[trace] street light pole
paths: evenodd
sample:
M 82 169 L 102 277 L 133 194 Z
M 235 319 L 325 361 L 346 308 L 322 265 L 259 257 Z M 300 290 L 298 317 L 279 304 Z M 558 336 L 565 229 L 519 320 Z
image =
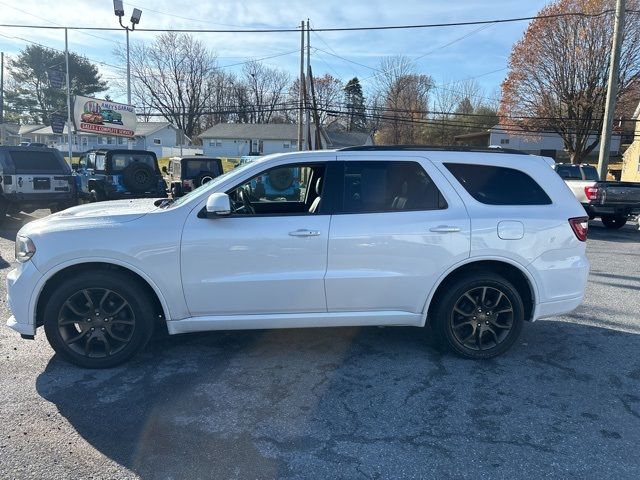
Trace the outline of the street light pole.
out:
M 131 88 L 130 67 L 130 54 L 129 33 L 129 29 L 127 25 L 126 30 L 126 46 L 127 68 L 127 104 L 131 106 Z
M 72 137 L 71 114 L 71 98 L 70 87 L 69 64 L 68 37 L 68 30 L 69 29 L 65 28 L 65 52 L 66 74 L 67 105 L 67 138 L 69 159 L 69 163 L 72 164 Z

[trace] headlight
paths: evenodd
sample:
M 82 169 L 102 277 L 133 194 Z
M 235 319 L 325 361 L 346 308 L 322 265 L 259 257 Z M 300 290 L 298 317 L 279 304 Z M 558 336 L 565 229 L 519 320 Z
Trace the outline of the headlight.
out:
M 15 249 L 15 257 L 18 262 L 23 263 L 27 261 L 32 258 L 36 251 L 36 248 L 34 244 L 31 239 L 25 236 L 19 236 L 16 238 Z

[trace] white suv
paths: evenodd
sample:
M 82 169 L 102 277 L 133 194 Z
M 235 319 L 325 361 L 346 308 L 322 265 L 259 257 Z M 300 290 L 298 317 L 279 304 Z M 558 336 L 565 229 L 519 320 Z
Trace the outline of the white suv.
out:
M 337 151 L 304 152 L 267 156 L 231 171 L 177 200 L 126 200 L 79 206 L 27 224 L 18 234 L 15 252 L 20 265 L 8 277 L 9 303 L 14 315 L 7 324 L 29 339 L 42 324 L 53 348 L 64 358 L 83 367 L 110 367 L 127 360 L 143 347 L 159 323 L 171 334 L 212 330 L 386 325 L 423 327 L 428 322 L 436 336 L 458 354 L 476 359 L 499 355 L 514 344 L 525 322 L 574 310 L 582 301 L 589 267 L 585 254 L 587 226 L 584 210 L 561 179 L 541 157 L 517 154 L 513 152 L 390 147 L 356 147 Z M 265 199 L 257 187 L 263 179 L 285 168 L 301 185 L 299 199 Z

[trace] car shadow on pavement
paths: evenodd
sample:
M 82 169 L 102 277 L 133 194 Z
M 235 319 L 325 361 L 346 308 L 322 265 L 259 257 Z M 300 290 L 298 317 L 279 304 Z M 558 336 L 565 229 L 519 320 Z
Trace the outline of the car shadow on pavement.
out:
M 593 240 L 598 240 L 609 241 L 619 243 L 636 243 L 640 241 L 640 231 L 638 231 L 638 225 L 634 223 L 628 224 L 620 229 L 607 229 L 602 223 L 593 221 L 589 223 L 588 239 Z
M 578 324 L 567 318 L 562 321 L 541 321 L 526 326 L 519 342 L 507 355 L 481 363 L 441 353 L 415 328 L 349 328 L 219 332 L 159 338 L 130 363 L 111 370 L 81 370 L 54 357 L 36 381 L 37 393 L 52 403 L 93 448 L 144 478 L 425 478 L 458 478 L 474 471 L 472 478 L 516 478 L 534 470 L 538 477 L 638 478 L 640 471 L 636 450 L 640 436 L 640 332 Z
M 0 225 L 0 237 L 13 241 L 16 239 L 17 232 L 26 224 L 36 219 L 34 216 L 22 213 L 7 214 L 4 219 L 1 220 Z

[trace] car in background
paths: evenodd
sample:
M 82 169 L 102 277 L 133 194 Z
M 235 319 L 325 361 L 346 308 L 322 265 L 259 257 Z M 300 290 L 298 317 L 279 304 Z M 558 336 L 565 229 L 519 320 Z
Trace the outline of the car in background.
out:
M 38 142 L 22 142 L 18 145 L 21 147 L 36 147 L 45 148 L 48 146 L 44 143 Z
M 122 116 L 120 113 L 110 109 L 102 109 L 100 113 L 103 123 L 109 123 L 121 125 L 123 124 L 122 120 Z
M 41 325 L 58 356 L 83 367 L 108 368 L 124 362 L 145 346 L 157 326 L 173 334 L 219 330 L 355 326 L 429 327 L 437 340 L 464 357 L 483 360 L 504 353 L 515 344 L 526 322 L 570 312 L 583 301 L 589 267 L 586 251 L 588 221 L 583 209 L 557 174 L 539 157 L 474 149 L 444 150 L 397 146 L 369 147 L 272 155 L 234 170 L 177 199 L 131 201 L 79 206 L 29 223 L 18 232 L 16 246 L 17 268 L 8 273 L 8 302 L 13 313 L 7 324 L 26 338 L 32 338 Z M 283 170 L 300 171 L 309 183 L 297 200 L 254 200 L 247 192 L 256 179 Z M 536 348 L 532 341 L 519 355 L 528 355 Z M 551 334 L 542 349 L 555 341 Z
M 81 121 L 84 122 L 94 124 L 99 124 L 97 125 L 103 124 L 103 118 L 101 114 L 97 113 L 90 112 L 86 112 L 81 115 Z
M 573 164 L 561 163 L 555 165 L 555 170 L 570 188 L 587 213 L 590 219 L 600 218 L 605 227 L 612 229 L 619 229 L 625 225 L 631 216 L 640 214 L 640 183 L 632 182 L 600 181 L 597 170 L 594 166 L 586 164 Z
M 96 150 L 87 152 L 81 155 L 75 174 L 79 200 L 94 202 L 108 200 L 130 198 L 167 198 L 166 183 L 162 177 L 155 153 L 144 150 L 133 150 L 116 149 L 112 150 Z
M 171 194 L 175 198 L 179 197 L 209 182 L 223 173 L 222 159 L 197 155 L 195 156 L 174 157 L 169 160 L 168 166 L 163 167 L 163 173 L 165 173 Z
M 253 198 L 258 199 L 264 198 L 268 200 L 284 199 L 294 201 L 300 198 L 301 186 L 300 170 L 293 168 L 284 168 L 280 169 L 274 169 L 264 176 L 259 176 L 251 182 L 251 194 Z
M 0 146 L 0 221 L 4 219 L 6 214 L 21 212 L 30 213 L 38 209 L 49 209 L 52 213 L 77 204 L 75 185 L 71 168 L 62 155 L 58 150 L 45 147 L 29 146 L 25 147 L 19 146 L 14 147 Z

